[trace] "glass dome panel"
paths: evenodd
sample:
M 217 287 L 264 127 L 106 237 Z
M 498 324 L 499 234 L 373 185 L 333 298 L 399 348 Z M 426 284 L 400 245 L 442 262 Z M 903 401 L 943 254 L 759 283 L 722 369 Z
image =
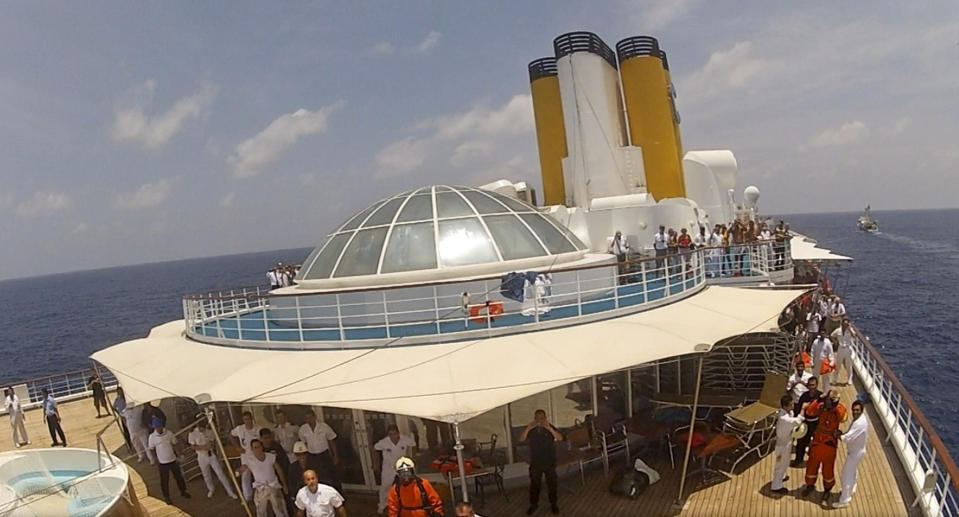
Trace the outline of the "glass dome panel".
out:
M 459 194 L 448 191 L 440 191 L 437 189 L 436 197 L 437 215 L 440 218 L 456 217 L 474 215 L 475 213 Z
M 341 233 L 329 238 L 326 244 L 317 256 L 315 261 L 312 264 L 308 261 L 304 263 L 308 267 L 304 271 L 305 274 L 304 279 L 320 279 L 329 277 L 344 247 L 352 234 L 350 233 Z
M 577 251 L 577 248 L 554 226 L 543 216 L 539 214 L 520 214 L 519 216 L 540 236 L 550 253 L 555 254 Z
M 516 215 L 503 215 L 485 216 L 484 219 L 502 255 L 504 260 L 518 259 L 544 255 L 546 253 L 543 247 L 532 233 L 518 220 Z
M 490 237 L 477 217 L 439 221 L 439 242 L 437 243 L 438 253 L 442 267 L 458 266 L 490 262 L 495 262 L 499 260 Z
M 388 227 L 377 228 L 357 231 L 353 239 L 344 252 L 333 277 L 338 277 L 375 274 L 378 268 L 380 255 Z
M 497 202 L 482 192 L 470 190 L 461 190 L 460 192 L 464 195 L 480 214 L 491 214 L 509 212 L 511 211 L 503 205 Z
M 391 199 L 382 205 L 376 212 L 372 214 L 362 226 L 364 228 L 383 225 L 391 223 L 398 209 L 406 198 L 406 195 L 397 197 Z
M 383 201 L 378 201 L 369 207 L 353 216 L 341 227 L 336 231 L 345 231 L 355 229 L 365 220 L 367 216 L 379 207 L 380 207 Z
M 392 228 L 380 272 L 387 273 L 428 269 L 433 269 L 437 267 L 434 233 L 434 226 L 432 222 L 397 225 Z
M 403 222 L 429 220 L 433 219 L 433 210 L 432 195 L 428 193 L 426 194 L 417 194 L 409 198 L 406 204 L 403 208 L 396 222 Z
M 519 212 L 536 212 L 535 208 L 521 201 L 499 193 L 493 192 L 487 192 L 487 194 L 493 197 L 498 201 L 504 204 L 514 211 Z

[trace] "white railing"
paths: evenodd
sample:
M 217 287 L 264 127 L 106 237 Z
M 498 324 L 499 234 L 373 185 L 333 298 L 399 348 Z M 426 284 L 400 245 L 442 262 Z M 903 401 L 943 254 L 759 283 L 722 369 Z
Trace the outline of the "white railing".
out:
M 0 385 L 2 388 L 12 387 L 20 399 L 22 407 L 26 410 L 41 406 L 43 398 L 42 390 L 47 389 L 58 402 L 72 400 L 86 397 L 92 394 L 88 384 L 93 371 L 91 367 L 87 369 L 78 370 L 20 381 Z M 117 380 L 108 369 L 100 369 L 101 380 L 106 390 L 115 389 L 118 384 Z M 0 408 L 0 414 L 6 414 L 5 408 Z
M 917 496 L 911 505 L 920 507 L 926 517 L 959 517 L 959 470 L 941 439 L 888 365 L 881 357 L 869 340 L 859 329 L 853 327 L 855 338 L 853 342 L 853 362 L 857 375 L 862 381 L 883 426 L 887 432 L 886 443 L 892 444 L 907 475 L 909 482 Z
M 244 288 L 184 297 L 183 306 L 187 334 L 199 340 L 216 342 L 257 341 L 290 343 L 393 339 L 400 337 L 423 341 L 436 340 L 437 336 L 466 339 L 470 334 L 497 335 L 581 323 L 637 311 L 693 294 L 706 284 L 707 278 L 768 277 L 773 273 L 791 271 L 792 266 L 787 247 L 777 247 L 772 241 L 722 249 L 702 248 L 671 255 L 633 260 L 620 265 L 607 261 L 598 266 L 554 271 L 549 286 L 531 287 L 538 294 L 522 303 L 501 294 L 502 280 L 499 276 L 467 281 L 328 293 L 308 293 L 293 295 L 272 295 L 261 288 Z

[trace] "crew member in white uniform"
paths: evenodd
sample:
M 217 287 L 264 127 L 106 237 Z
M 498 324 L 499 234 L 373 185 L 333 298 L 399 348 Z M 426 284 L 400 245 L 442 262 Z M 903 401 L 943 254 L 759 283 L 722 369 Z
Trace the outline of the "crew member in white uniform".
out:
M 150 433 L 148 427 L 144 426 L 142 421 L 143 405 L 139 404 L 135 405 L 128 402 L 122 413 L 127 423 L 132 444 L 138 455 L 138 462 L 142 462 L 145 456 L 152 465 L 156 463 L 154 451 L 148 447 L 148 441 Z
M 286 414 L 281 410 L 275 411 L 276 425 L 273 431 L 274 437 L 280 444 L 287 453 L 288 459 L 290 463 L 296 461 L 296 457 L 293 453 L 293 448 L 295 443 L 298 439 L 298 426 L 287 421 Z
M 24 422 L 24 415 L 19 398 L 15 393 L 12 387 L 7 387 L 5 391 L 5 408 L 9 416 L 14 445 L 18 448 L 30 444 Z
M 708 241 L 709 250 L 708 263 L 709 276 L 714 277 L 718 276 L 722 258 L 722 236 L 717 224 L 717 227 L 710 234 Z
M 251 452 L 251 444 L 253 440 L 259 440 L 259 432 L 262 427 L 254 423 L 253 417 L 251 411 L 244 411 L 242 414 L 243 423 L 234 428 L 230 433 L 233 438 L 235 444 L 243 449 L 245 455 Z M 241 477 L 242 488 L 244 498 L 249 501 L 254 497 L 253 485 L 253 474 L 247 469 Z
M 788 378 L 786 391 L 791 394 L 794 402 L 798 402 L 803 393 L 807 392 L 808 388 L 806 384 L 809 379 L 813 377 L 812 373 L 805 371 L 805 366 L 802 361 L 797 361 L 795 365 L 796 369 L 794 373 Z
M 858 465 L 865 455 L 869 425 L 867 417 L 863 413 L 863 404 L 858 400 L 853 403 L 851 408 L 853 417 L 853 421 L 846 433 L 841 436 L 841 441 L 845 443 L 847 452 L 846 460 L 843 465 L 840 478 L 841 484 L 841 494 L 838 502 L 832 507 L 837 508 L 848 506 L 856 490 Z
M 834 330 L 832 334 L 832 340 L 837 349 L 836 356 L 836 369 L 834 372 L 835 379 L 838 384 L 845 385 L 849 383 L 852 375 L 852 366 L 851 355 L 854 336 L 851 328 L 849 319 L 844 317 L 840 327 Z M 844 369 L 845 373 L 843 378 L 839 375 L 840 369 Z
M 394 483 L 396 474 L 395 465 L 400 458 L 413 456 L 416 443 L 411 436 L 401 435 L 396 425 L 390 425 L 387 432 L 387 436 L 374 444 L 374 449 L 381 452 L 383 458 L 380 464 L 381 476 L 377 513 L 382 514 L 386 508 L 388 494 Z
M 302 480 L 304 484 L 296 494 L 294 505 L 298 510 L 298 516 L 307 517 L 346 517 L 347 513 L 344 506 L 344 497 L 335 489 L 327 485 L 319 484 L 316 472 L 312 470 L 306 470 L 303 474 Z
M 285 479 L 286 474 L 282 472 L 277 462 L 275 454 L 264 451 L 262 443 L 258 438 L 250 441 L 250 450 L 241 456 L 241 471 L 251 473 L 253 479 L 254 497 L 254 503 L 257 517 L 268 517 L 268 506 L 272 507 L 274 517 L 288 517 L 287 509 L 283 495 L 289 492 Z
M 660 225 L 659 230 L 654 236 L 654 248 L 656 259 L 656 267 L 660 273 L 665 275 L 665 271 L 663 269 L 665 265 L 665 261 L 659 257 L 664 257 L 667 253 L 667 241 L 668 239 L 666 234 L 664 225 Z
M 771 484 L 771 492 L 778 494 L 785 494 L 789 491 L 782 485 L 786 478 L 786 471 L 789 465 L 791 450 L 793 428 L 804 420 L 802 414 L 793 416 L 793 409 L 795 402 L 790 394 L 784 394 L 780 401 L 781 407 L 777 418 L 774 453 L 775 459 Z
M 230 481 L 223 471 L 221 463 L 215 453 L 215 438 L 212 431 L 207 426 L 205 421 L 201 420 L 188 435 L 187 440 L 196 453 L 198 463 L 205 483 L 208 489 L 207 497 L 212 498 L 215 491 L 211 470 L 215 473 L 230 498 L 237 499 Z
M 835 356 L 832 343 L 827 336 L 825 329 L 822 329 L 812 345 L 812 353 L 813 359 L 812 366 L 813 376 L 820 376 L 820 385 L 823 393 L 828 393 L 833 372 L 822 373 L 822 367 L 823 361 L 828 361 L 833 369 L 835 365 Z

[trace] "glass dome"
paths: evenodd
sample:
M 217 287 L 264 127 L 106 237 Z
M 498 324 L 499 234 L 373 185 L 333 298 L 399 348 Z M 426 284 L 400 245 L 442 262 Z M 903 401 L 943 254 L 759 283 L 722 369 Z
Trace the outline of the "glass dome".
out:
M 313 281 L 349 277 L 435 270 L 483 264 L 493 264 L 540 257 L 548 264 L 559 255 L 574 253 L 580 256 L 588 249 L 572 232 L 524 202 L 493 192 L 470 187 L 450 186 L 429 186 L 406 192 L 381 200 L 352 216 L 311 253 L 304 264 L 297 280 Z M 524 260 L 524 264 L 535 264 L 536 260 Z

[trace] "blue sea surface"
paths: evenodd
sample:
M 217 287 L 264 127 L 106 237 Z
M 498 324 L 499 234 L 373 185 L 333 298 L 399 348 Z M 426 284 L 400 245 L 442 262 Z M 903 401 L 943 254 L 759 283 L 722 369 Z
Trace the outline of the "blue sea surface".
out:
M 959 210 L 874 212 L 882 230 L 878 235 L 856 231 L 858 213 L 786 215 L 794 230 L 818 240 L 822 246 L 855 258 L 854 263 L 828 270 L 833 286 L 843 298 L 849 314 L 877 346 L 955 455 L 959 456 L 959 362 L 955 357 L 959 326 L 953 309 L 959 305 Z M 5 383 L 90 366 L 89 354 L 122 341 L 145 336 L 155 326 L 182 317 L 181 297 L 185 294 L 266 283 L 265 269 L 278 262 L 299 263 L 311 250 L 295 249 L 121 267 L 0 282 L 0 382 Z

